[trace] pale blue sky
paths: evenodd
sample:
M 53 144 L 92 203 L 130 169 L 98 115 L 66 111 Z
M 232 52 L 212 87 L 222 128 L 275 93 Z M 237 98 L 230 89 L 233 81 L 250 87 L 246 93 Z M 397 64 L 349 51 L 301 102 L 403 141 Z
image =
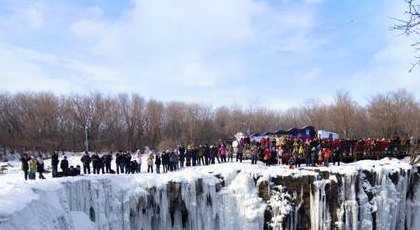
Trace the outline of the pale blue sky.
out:
M 136 92 L 145 97 L 166 101 L 175 100 L 201 102 L 217 105 L 248 104 L 258 104 L 275 108 L 287 108 L 301 105 L 307 98 L 316 98 L 329 103 L 337 89 L 348 90 L 353 97 L 362 104 L 374 94 L 405 87 L 420 98 L 420 68 L 408 73 L 414 54 L 410 44 L 413 40 L 388 29 L 395 23 L 391 18 L 401 16 L 406 7 L 403 0 L 178 0 L 68 1 L 38 0 L 23 1 L 0 0 L 0 90 L 14 92 L 27 90 L 36 91 L 45 90 L 60 94 L 100 91 L 111 94 Z

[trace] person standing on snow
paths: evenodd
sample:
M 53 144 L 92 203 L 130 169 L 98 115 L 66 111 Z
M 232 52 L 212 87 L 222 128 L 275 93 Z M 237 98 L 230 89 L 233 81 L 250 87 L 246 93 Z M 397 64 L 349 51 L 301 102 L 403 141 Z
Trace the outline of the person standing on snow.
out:
M 304 147 L 303 144 L 300 144 L 300 145 L 298 149 L 296 157 L 295 155 L 296 166 L 299 167 L 301 166 L 301 162 L 303 158 L 304 151 Z
M 93 170 L 93 174 L 99 174 L 99 155 L 95 152 L 91 157 L 91 159 Z
M 176 166 L 178 162 L 177 154 L 173 151 L 171 151 L 169 155 L 169 169 L 170 171 L 174 171 L 176 170 Z
M 323 158 L 323 150 L 322 149 L 318 151 L 318 167 L 321 167 L 322 166 Z
M 105 174 L 105 164 L 106 154 L 103 154 L 103 155 L 99 157 L 98 166 L 99 168 L 102 172 L 102 174 Z M 99 171 L 98 169 L 98 173 L 99 175 Z
M 124 159 L 123 157 L 124 161 L 123 159 L 125 170 L 126 170 L 125 173 L 128 174 L 130 173 L 130 169 L 131 155 L 130 151 L 127 151 L 124 155 Z
M 28 180 L 28 173 L 29 169 L 28 156 L 27 154 L 23 154 L 20 160 L 21 162 L 21 166 L 23 173 L 24 171 L 24 176 L 25 180 Z
M 105 163 L 106 173 L 111 173 L 111 163 L 113 158 L 112 155 L 112 150 L 110 153 L 106 155 L 105 159 Z
M 226 148 L 224 144 L 225 143 L 221 143 L 219 150 L 219 151 L 221 158 L 221 162 L 226 162 Z
M 317 154 L 317 149 L 316 147 L 312 147 L 311 150 L 311 164 L 309 164 L 313 167 L 316 167 L 317 156 L 316 152 Z
M 183 168 L 184 167 L 185 155 L 185 147 L 184 149 L 183 145 L 181 145 L 178 150 L 179 150 L 179 154 L 180 168 Z
M 41 153 L 39 153 L 37 159 L 36 164 L 37 162 L 37 171 L 39 174 L 39 179 L 45 179 L 44 175 L 43 177 L 44 169 L 44 163 L 43 158 Z
M 278 160 L 279 158 L 278 162 L 281 166 L 283 163 L 283 155 L 284 151 L 282 147 L 280 147 L 282 146 L 278 147 L 278 154 L 277 152 L 278 156 Z
M 213 153 L 214 157 L 217 161 L 220 165 L 221 160 L 220 162 L 219 151 L 217 144 L 213 146 Z M 214 162 L 214 159 L 213 160 Z
M 90 169 L 91 157 L 90 157 L 88 152 L 86 151 L 84 155 L 82 156 L 81 161 L 83 164 L 83 170 L 84 174 L 90 174 Z
M 207 142 L 204 147 L 204 155 L 205 165 L 209 165 L 211 163 L 210 156 L 210 151 L 211 151 L 209 146 Z
M 37 165 L 36 161 L 35 161 L 34 157 L 31 157 L 29 161 L 29 180 L 34 180 L 36 179 Z
M 63 176 L 66 176 L 68 172 L 67 173 L 69 166 L 69 162 L 68 164 L 67 156 L 64 156 L 64 158 L 61 162 L 60 165 L 61 171 L 62 169 Z
M 141 172 L 142 156 L 141 151 L 138 149 L 136 153 L 136 157 L 138 165 L 137 163 L 136 173 L 137 171 L 137 173 L 141 173 Z
M 52 172 L 52 176 L 54 179 L 57 175 L 58 171 L 58 167 L 59 161 L 58 152 L 56 151 L 55 150 L 51 157 L 51 162 Z
M 238 159 L 242 164 L 243 154 L 243 146 L 241 145 L 239 145 L 237 149 L 236 162 L 238 162 Z
M 162 159 L 160 155 L 158 153 L 155 158 L 156 171 L 159 175 L 160 171 L 160 166 L 162 162 Z
M 269 148 L 265 148 L 264 153 L 264 160 L 266 164 L 266 166 L 270 166 L 270 159 L 271 155 L 269 150 L 267 149 Z
M 124 173 L 124 169 L 122 161 L 123 161 L 123 158 L 122 153 L 120 150 L 116 155 L 116 161 L 115 159 L 117 172 L 118 175 L 121 171 L 122 175 Z
M 149 172 L 153 173 L 153 156 L 151 152 L 148 156 L 147 161 L 148 168 L 147 170 L 148 174 Z
M 198 150 L 198 165 L 205 165 L 204 158 L 204 147 L 201 145 L 199 145 Z
M 266 148 L 270 148 L 270 139 L 267 135 L 264 141 L 264 147 Z
M 169 151 L 163 151 L 163 152 L 161 156 L 161 161 L 163 169 L 163 173 L 166 173 L 168 171 L 169 159 Z M 159 174 L 159 170 L 157 169 L 156 170 Z
M 311 151 L 310 146 L 309 144 L 305 144 L 304 148 L 304 152 L 305 160 L 306 167 L 309 167 L 311 164 Z
M 232 145 L 229 145 L 228 149 L 227 147 L 227 159 L 228 157 L 227 161 L 229 162 L 233 162 L 233 153 L 234 149 Z
M 251 146 L 251 150 L 250 148 L 251 154 L 251 164 L 257 164 L 258 159 L 257 148 L 255 146 Z M 233 152 L 233 147 L 232 150 Z
M 342 152 L 340 147 L 336 147 L 334 151 L 333 162 L 334 166 L 337 161 L 338 165 L 339 167 L 340 165 L 341 160 L 342 162 Z
M 196 166 L 197 165 L 198 153 L 198 149 L 194 144 L 192 147 L 192 152 L 191 150 L 192 156 L 191 154 L 192 160 L 192 166 Z
M 329 148 L 325 148 L 323 152 L 324 166 L 329 167 L 329 161 L 331 154 L 331 150 Z
M 276 165 L 277 163 L 277 153 L 275 147 L 271 147 L 270 156 L 270 162 L 271 160 L 270 164 L 272 165 Z
M 190 167 L 191 165 L 192 148 L 192 146 L 190 143 L 187 147 L 186 154 L 186 167 Z

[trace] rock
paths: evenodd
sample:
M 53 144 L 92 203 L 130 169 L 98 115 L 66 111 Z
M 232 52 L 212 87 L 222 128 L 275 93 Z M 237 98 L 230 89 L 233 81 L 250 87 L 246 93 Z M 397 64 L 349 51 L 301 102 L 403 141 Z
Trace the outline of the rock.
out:
M 261 197 L 265 202 L 269 200 L 270 198 L 270 190 L 269 183 L 266 181 L 261 181 L 258 185 L 259 197 Z
M 201 195 L 203 192 L 203 181 L 201 178 L 197 180 L 196 187 L 196 193 L 197 195 Z

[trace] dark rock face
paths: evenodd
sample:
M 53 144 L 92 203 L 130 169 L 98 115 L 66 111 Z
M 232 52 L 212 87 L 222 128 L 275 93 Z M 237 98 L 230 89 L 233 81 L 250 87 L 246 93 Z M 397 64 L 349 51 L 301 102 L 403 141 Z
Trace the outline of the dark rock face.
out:
M 219 192 L 224 186 L 225 188 L 225 181 L 223 177 L 219 174 L 218 174 L 214 175 L 214 176 L 219 179 L 219 183 L 216 184 L 216 192 Z
M 269 200 L 271 195 L 270 194 L 270 190 L 269 185 L 267 181 L 261 181 L 263 182 L 259 183 L 258 188 L 259 194 L 258 194 L 265 202 Z
M 172 181 L 167 184 L 167 194 L 169 202 L 169 211 L 171 219 L 172 225 L 173 227 L 174 225 L 174 219 L 175 211 L 178 209 L 182 209 L 180 208 L 185 207 L 185 203 L 182 207 L 183 202 L 181 199 L 181 192 L 180 187 L 181 189 L 181 183 L 179 182 L 172 182 Z M 187 217 L 189 216 L 187 215 L 186 215 Z M 183 217 L 184 218 L 184 214 Z M 184 219 L 183 220 L 184 223 Z
M 196 191 L 197 195 L 201 195 L 203 192 L 203 178 L 202 180 L 201 178 L 197 180 L 196 187 Z

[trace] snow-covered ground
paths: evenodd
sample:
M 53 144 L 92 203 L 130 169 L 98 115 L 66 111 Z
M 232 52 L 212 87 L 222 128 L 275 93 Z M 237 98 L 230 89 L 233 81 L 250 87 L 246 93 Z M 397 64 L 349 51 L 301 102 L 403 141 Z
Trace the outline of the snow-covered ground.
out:
M 226 163 L 207 166 L 188 167 L 178 171 L 164 174 L 148 174 L 145 157 L 142 162 L 142 173 L 131 175 L 84 175 L 72 178 L 51 178 L 50 174 L 46 174 L 47 180 L 24 181 L 19 161 L 10 162 L 6 174 L 0 176 L 0 229 L 6 230 L 92 229 L 248 229 L 263 229 L 266 224 L 276 229 L 379 229 L 420 229 L 420 196 L 417 167 L 410 166 L 405 160 L 385 159 L 378 161 L 364 161 L 338 166 L 315 168 L 302 168 L 291 170 L 284 166 L 251 165 L 249 161 L 242 163 Z M 67 154 L 70 165 L 80 164 L 80 156 Z M 44 165 L 49 166 L 50 162 L 46 160 Z

